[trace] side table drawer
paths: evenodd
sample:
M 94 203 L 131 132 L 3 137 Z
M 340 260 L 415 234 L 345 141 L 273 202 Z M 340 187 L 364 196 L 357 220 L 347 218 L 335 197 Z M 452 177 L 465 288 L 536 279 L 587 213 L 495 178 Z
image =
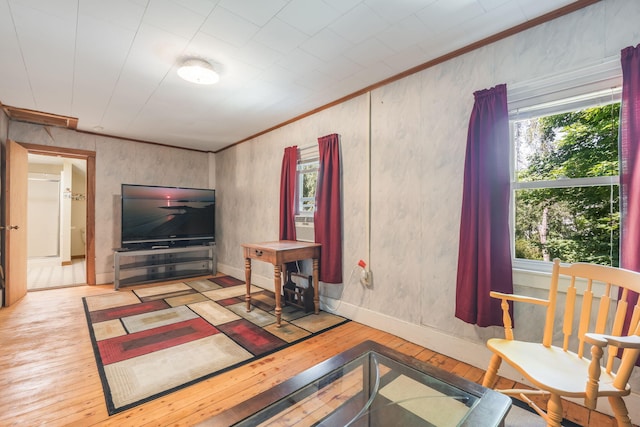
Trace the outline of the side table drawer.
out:
M 276 259 L 276 255 L 275 251 L 255 248 L 245 247 L 244 250 L 244 257 L 259 260 L 273 264 L 275 264 L 277 260 Z

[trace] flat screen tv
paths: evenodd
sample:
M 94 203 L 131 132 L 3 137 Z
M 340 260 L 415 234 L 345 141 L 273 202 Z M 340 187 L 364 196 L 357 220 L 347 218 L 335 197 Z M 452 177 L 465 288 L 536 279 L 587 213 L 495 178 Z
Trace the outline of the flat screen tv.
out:
M 199 245 L 205 245 L 215 241 L 215 190 L 207 189 L 121 184 L 122 212 L 121 244 L 123 248 L 134 249 L 143 249 L 157 247 L 173 247 Z

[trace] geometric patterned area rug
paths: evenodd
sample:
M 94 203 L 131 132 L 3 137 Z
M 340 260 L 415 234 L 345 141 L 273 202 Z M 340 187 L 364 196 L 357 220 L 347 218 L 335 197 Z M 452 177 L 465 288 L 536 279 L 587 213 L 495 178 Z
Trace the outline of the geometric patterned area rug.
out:
M 211 278 L 187 281 L 129 290 L 83 298 L 84 306 L 97 364 L 102 381 L 108 413 L 112 415 L 247 363 L 323 332 L 348 321 L 342 317 L 321 311 L 316 315 L 290 305 L 283 305 L 281 327 L 276 327 L 274 292 L 251 286 L 251 311 L 246 313 L 245 283 L 228 275 Z

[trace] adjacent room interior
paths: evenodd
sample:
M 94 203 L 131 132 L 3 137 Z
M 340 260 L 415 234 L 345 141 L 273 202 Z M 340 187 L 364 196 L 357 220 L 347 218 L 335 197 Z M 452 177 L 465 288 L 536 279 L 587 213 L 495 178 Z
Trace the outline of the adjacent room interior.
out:
M 27 203 L 28 231 L 27 290 L 39 290 L 67 286 L 86 284 L 86 161 L 79 159 L 31 154 L 29 158 L 29 183 Z

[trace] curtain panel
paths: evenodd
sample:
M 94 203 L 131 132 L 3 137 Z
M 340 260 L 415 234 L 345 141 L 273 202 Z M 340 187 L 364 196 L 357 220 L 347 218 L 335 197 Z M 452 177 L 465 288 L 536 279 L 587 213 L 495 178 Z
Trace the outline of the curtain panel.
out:
M 499 300 L 490 297 L 490 291 L 513 293 L 512 269 L 510 247 L 509 212 L 510 185 L 509 132 L 506 85 L 502 84 L 490 89 L 474 92 L 475 100 L 469 123 L 465 163 L 457 275 L 455 316 L 465 322 L 482 326 L 502 325 L 502 314 Z
M 297 168 L 297 161 L 298 153 L 297 146 L 285 147 L 281 171 L 280 196 L 279 240 L 296 240 L 295 221 L 295 215 Z
M 342 226 L 340 154 L 339 137 L 336 133 L 318 138 L 319 150 L 319 165 L 316 194 L 316 209 L 314 215 L 314 221 L 315 241 L 321 244 L 321 254 L 319 280 L 328 283 L 342 283 Z
M 620 173 L 620 205 L 622 219 L 620 253 L 621 267 L 629 270 L 640 271 L 640 126 L 640 45 L 633 47 L 627 47 L 621 51 L 621 60 L 623 79 L 619 137 Z M 631 292 L 628 301 L 628 309 L 625 324 L 625 331 L 633 314 L 633 309 L 638 299 L 638 295 Z

